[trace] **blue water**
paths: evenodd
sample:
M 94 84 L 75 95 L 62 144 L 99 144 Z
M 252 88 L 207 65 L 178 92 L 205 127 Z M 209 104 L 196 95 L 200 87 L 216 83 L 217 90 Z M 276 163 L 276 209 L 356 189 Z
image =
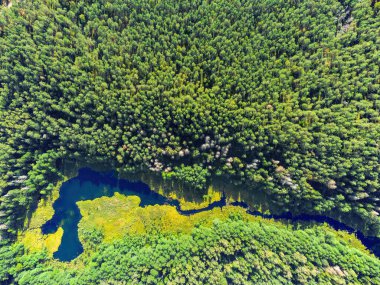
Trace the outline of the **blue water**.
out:
M 127 196 L 131 195 L 138 196 L 141 201 L 140 206 L 144 207 L 148 205 L 170 205 L 175 206 L 178 212 L 183 215 L 190 215 L 204 211 L 210 210 L 216 207 L 222 207 L 226 205 L 225 196 L 219 201 L 213 203 L 206 207 L 201 209 L 184 211 L 180 209 L 179 201 L 168 198 L 150 190 L 149 186 L 141 182 L 135 182 L 123 179 L 119 179 L 114 171 L 106 172 L 99 172 L 86 168 L 81 168 L 77 176 L 65 182 L 60 189 L 60 195 L 53 205 L 55 212 L 52 218 L 42 226 L 42 234 L 48 234 L 55 233 L 60 226 L 64 231 L 58 251 L 54 252 L 54 257 L 62 261 L 71 261 L 83 252 L 83 248 L 78 236 L 78 226 L 81 216 L 79 209 L 76 203 L 77 201 L 91 200 L 105 196 L 110 197 L 117 192 Z M 374 237 L 367 237 L 342 223 L 325 216 L 320 216 L 304 215 L 292 216 L 290 212 L 279 215 L 267 215 L 257 211 L 250 211 L 247 204 L 240 202 L 236 202 L 231 205 L 247 208 L 247 213 L 256 216 L 278 220 L 305 221 L 310 221 L 320 223 L 327 223 L 335 229 L 340 230 L 345 230 L 349 232 L 355 232 L 357 236 L 367 248 L 369 248 L 376 256 L 380 257 L 380 238 Z

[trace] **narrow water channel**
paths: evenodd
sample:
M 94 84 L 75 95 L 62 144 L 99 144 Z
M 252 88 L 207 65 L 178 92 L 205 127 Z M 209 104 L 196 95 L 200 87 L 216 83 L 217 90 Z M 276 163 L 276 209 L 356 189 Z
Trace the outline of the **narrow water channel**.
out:
M 225 196 L 219 201 L 213 203 L 206 207 L 201 209 L 184 211 L 180 209 L 179 201 L 168 198 L 157 193 L 151 190 L 148 185 L 141 182 L 134 182 L 124 179 L 119 179 L 114 171 L 106 172 L 99 172 L 86 168 L 81 168 L 77 176 L 65 182 L 60 189 L 60 195 L 53 205 L 55 212 L 52 218 L 42 226 L 42 234 L 48 234 L 55 233 L 59 227 L 63 227 L 63 234 L 60 246 L 53 256 L 62 261 L 71 261 L 83 252 L 83 248 L 78 236 L 78 226 L 81 216 L 77 203 L 78 201 L 91 200 L 105 196 L 108 197 L 114 196 L 115 192 L 128 196 L 134 195 L 139 197 L 141 201 L 140 206 L 143 207 L 150 205 L 170 205 L 175 206 L 178 212 L 183 215 L 190 215 L 210 210 L 216 207 L 222 207 L 226 205 Z M 342 223 L 325 216 L 321 216 L 303 215 L 293 216 L 289 213 L 285 213 L 280 215 L 269 215 L 256 211 L 250 211 L 247 204 L 240 202 L 235 202 L 230 205 L 243 207 L 247 209 L 247 213 L 256 216 L 278 220 L 304 221 L 308 222 L 327 223 L 337 230 L 344 230 L 350 232 L 355 232 L 357 236 L 368 249 L 370 249 L 378 258 L 380 255 L 380 238 L 364 236 L 361 232 L 356 231 Z

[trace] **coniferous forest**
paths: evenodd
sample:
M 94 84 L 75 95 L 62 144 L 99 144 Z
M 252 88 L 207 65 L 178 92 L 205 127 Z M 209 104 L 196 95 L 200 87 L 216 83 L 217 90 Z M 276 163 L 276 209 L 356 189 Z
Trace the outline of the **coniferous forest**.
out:
M 158 176 L 167 183 L 203 194 L 214 179 L 224 179 L 251 193 L 261 192 L 281 212 L 302 213 L 331 217 L 369 236 L 380 237 L 380 2 L 375 0 L 34 0 L 0 0 L 0 284 L 380 284 L 380 261 L 351 236 L 319 225 L 292 224 L 262 220 L 251 220 L 242 214 L 234 214 L 205 223 L 200 222 L 189 229 L 172 232 L 158 226 L 137 233 L 133 232 L 111 241 L 98 229 L 85 230 L 79 224 L 79 236 L 85 248 L 84 253 L 71 263 L 60 264 L 46 248 L 31 250 L 21 242 L 20 236 L 39 204 L 52 201 L 57 185 L 68 178 L 62 169 L 67 161 L 111 166 L 121 172 L 132 173 L 143 172 Z

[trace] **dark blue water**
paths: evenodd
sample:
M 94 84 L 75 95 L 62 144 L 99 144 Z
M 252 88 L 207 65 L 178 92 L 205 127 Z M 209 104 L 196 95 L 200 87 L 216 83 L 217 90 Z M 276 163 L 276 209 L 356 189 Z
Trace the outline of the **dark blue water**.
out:
M 63 227 L 63 234 L 60 246 L 53 256 L 62 261 L 70 261 L 82 253 L 83 249 L 78 237 L 78 225 L 82 216 L 76 202 L 87 200 L 91 200 L 105 196 L 110 197 L 117 192 L 127 196 L 133 195 L 138 196 L 141 200 L 140 206 L 144 207 L 148 205 L 170 205 L 175 206 L 182 215 L 189 215 L 209 210 L 215 207 L 221 207 L 227 204 L 224 197 L 221 201 L 212 203 L 207 207 L 202 209 L 185 211 L 181 210 L 178 201 L 167 198 L 151 190 L 148 185 L 141 182 L 134 182 L 123 179 L 119 179 L 114 171 L 108 172 L 97 172 L 87 168 L 81 168 L 77 176 L 63 183 L 60 190 L 60 195 L 53 205 L 55 212 L 51 220 L 47 221 L 42 227 L 42 234 L 48 234 L 55 233 L 59 227 Z
M 226 205 L 226 198 L 224 197 L 219 201 L 213 203 L 206 207 L 201 209 L 184 211 L 180 209 L 179 201 L 168 198 L 150 190 L 149 186 L 141 182 L 135 182 L 123 179 L 119 179 L 114 171 L 108 172 L 97 172 L 88 168 L 81 168 L 77 176 L 67 181 L 61 186 L 59 198 L 54 202 L 53 207 L 55 211 L 54 216 L 42 226 L 42 234 L 48 234 L 55 233 L 60 226 L 64 231 L 58 251 L 54 252 L 54 257 L 62 261 L 68 261 L 72 260 L 78 256 L 84 251 L 78 237 L 78 226 L 81 216 L 79 209 L 76 203 L 77 201 L 91 200 L 105 196 L 110 197 L 117 192 L 127 196 L 131 195 L 138 196 L 141 201 L 140 206 L 144 207 L 148 205 L 170 205 L 175 206 L 178 212 L 183 215 L 190 215 L 210 210 L 216 207 L 222 207 Z M 367 248 L 369 248 L 376 256 L 380 257 L 380 238 L 374 237 L 367 237 L 342 223 L 325 216 L 320 216 L 304 215 L 292 216 L 290 212 L 279 215 L 269 215 L 256 211 L 250 211 L 247 204 L 240 202 L 236 202 L 231 205 L 247 208 L 247 213 L 256 216 L 279 220 L 304 221 L 322 223 L 327 223 L 337 230 L 345 230 L 351 233 L 355 232 L 357 236 Z

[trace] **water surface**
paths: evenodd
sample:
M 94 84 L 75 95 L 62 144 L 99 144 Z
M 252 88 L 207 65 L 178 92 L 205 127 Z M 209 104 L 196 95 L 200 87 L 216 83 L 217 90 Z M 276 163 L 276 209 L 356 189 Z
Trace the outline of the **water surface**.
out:
M 63 183 L 60 190 L 60 195 L 53 205 L 55 212 L 52 218 L 42 226 L 42 230 L 43 234 L 48 234 L 55 233 L 59 227 L 63 227 L 63 234 L 60 246 L 53 256 L 62 261 L 71 261 L 83 252 L 83 248 L 78 236 L 78 225 L 82 216 L 76 203 L 79 201 L 91 200 L 105 196 L 109 197 L 113 196 L 116 192 L 128 196 L 133 195 L 139 197 L 141 201 L 140 206 L 144 207 L 148 205 L 170 205 L 175 206 L 178 212 L 183 215 L 190 215 L 210 210 L 216 207 L 222 207 L 226 205 L 226 198 L 224 197 L 219 201 L 212 203 L 205 208 L 194 210 L 180 210 L 179 201 L 168 198 L 151 190 L 148 185 L 141 182 L 136 182 L 118 178 L 117 174 L 113 171 L 107 172 L 99 172 L 86 168 L 81 168 L 77 176 Z M 380 257 L 380 238 L 364 236 L 361 232 L 355 231 L 350 227 L 329 217 L 308 215 L 307 214 L 294 216 L 290 213 L 284 213 L 280 215 L 270 215 L 264 214 L 258 211 L 251 211 L 245 202 L 235 202 L 230 205 L 243 207 L 247 209 L 247 213 L 252 215 L 279 220 L 304 221 L 308 221 L 320 223 L 327 223 L 335 229 L 348 231 L 349 233 L 355 232 L 357 236 L 367 248 L 369 248 L 376 256 Z

